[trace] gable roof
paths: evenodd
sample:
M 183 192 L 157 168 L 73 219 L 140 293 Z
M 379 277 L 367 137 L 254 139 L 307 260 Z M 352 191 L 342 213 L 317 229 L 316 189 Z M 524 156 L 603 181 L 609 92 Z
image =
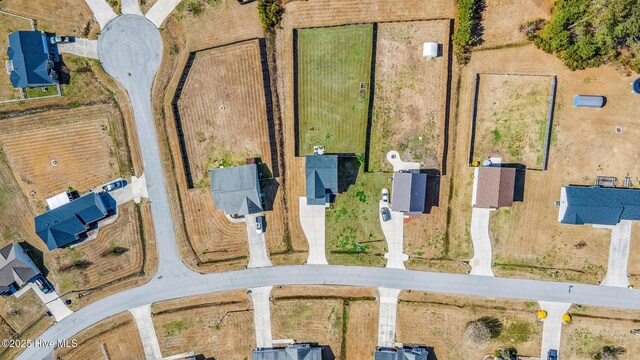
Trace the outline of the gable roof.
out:
M 229 215 L 244 215 L 258 213 L 263 211 L 257 168 L 256 164 L 246 165 L 226 168 L 222 168 L 210 170 L 210 186 L 213 199 L 217 209 L 223 211 Z
M 6 291 L 14 282 L 18 288 L 40 273 L 40 272 L 19 244 L 14 243 L 0 249 L 0 293 Z
M 116 208 L 115 200 L 106 192 L 102 192 L 96 193 L 92 192 L 70 202 L 69 203 L 36 216 L 35 221 L 35 227 L 37 235 L 46 243 L 49 250 L 51 250 L 74 243 L 82 239 L 85 234 L 94 223 L 108 216 L 111 212 L 115 212 Z
M 9 35 L 9 46 L 7 52 L 8 57 L 12 61 L 14 70 L 11 72 L 10 79 L 13 87 L 20 88 L 51 85 L 55 82 L 52 76 L 53 64 L 50 60 L 50 52 L 46 35 L 39 31 L 17 31 Z
M 416 172 L 396 172 L 393 174 L 391 206 L 393 211 L 399 211 L 411 215 L 419 215 L 424 212 L 426 195 L 427 174 Z
M 476 195 L 474 207 L 479 208 L 488 208 L 495 209 L 501 207 L 511 206 L 513 202 L 515 187 L 515 179 L 516 169 L 514 168 L 495 166 L 483 166 L 476 169 L 477 178 L 474 180 L 476 188 Z
M 583 224 L 616 225 L 622 220 L 640 220 L 640 191 L 636 189 L 622 188 L 615 188 L 591 186 L 563 186 L 561 189 L 561 195 L 559 215 L 558 219 L 561 223 L 568 224 Z
M 408 345 L 401 348 L 391 348 L 381 347 L 377 348 L 374 354 L 374 360 L 426 360 L 429 354 L 426 348 L 421 346 L 410 346 Z
M 305 163 L 306 185 L 306 192 L 307 204 L 312 205 L 324 205 L 326 202 L 326 195 L 334 195 L 338 194 L 338 155 L 307 155 Z
M 304 344 L 295 344 L 288 346 L 285 348 L 277 348 L 257 349 L 252 352 L 252 360 L 324 360 L 322 347 L 315 344 L 310 344 L 306 343 Z

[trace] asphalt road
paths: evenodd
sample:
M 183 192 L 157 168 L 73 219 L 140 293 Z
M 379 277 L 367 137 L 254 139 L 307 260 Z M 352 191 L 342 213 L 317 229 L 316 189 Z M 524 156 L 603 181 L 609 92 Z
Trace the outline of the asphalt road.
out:
M 297 265 L 268 267 L 221 273 L 205 274 L 190 273 L 178 278 L 174 277 L 157 279 L 142 286 L 124 291 L 95 302 L 79 310 L 53 326 L 43 333 L 40 339 L 50 341 L 72 338 L 76 334 L 86 328 L 108 317 L 135 307 L 166 300 L 209 293 L 268 286 L 289 285 L 340 285 L 393 288 L 459 295 L 507 298 L 534 301 L 545 301 L 640 310 L 640 291 L 625 288 L 508 278 L 366 267 L 320 265 Z M 51 348 L 41 347 L 29 347 L 17 358 L 26 360 L 41 359 L 50 354 Z
M 119 81 L 127 91 L 134 114 L 137 135 L 141 152 L 154 224 L 155 236 L 157 243 L 159 262 L 158 277 L 180 276 L 189 271 L 180 260 L 168 198 L 151 105 L 151 91 L 155 75 L 161 63 L 163 45 L 160 33 L 153 23 L 142 16 L 134 15 L 122 15 L 107 24 L 98 39 L 98 54 L 105 71 Z

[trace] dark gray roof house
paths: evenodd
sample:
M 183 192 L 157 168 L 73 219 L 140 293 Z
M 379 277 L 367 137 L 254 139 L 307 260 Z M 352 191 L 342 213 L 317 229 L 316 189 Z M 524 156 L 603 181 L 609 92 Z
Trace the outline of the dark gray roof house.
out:
M 87 238 L 87 232 L 97 228 L 97 222 L 116 213 L 117 207 L 115 200 L 106 192 L 91 192 L 57 208 L 48 211 L 35 217 L 35 229 L 37 234 L 45 243 L 50 250 L 74 244 L 82 241 Z
M 391 206 L 393 211 L 397 211 L 402 212 L 406 215 L 414 216 L 421 215 L 425 209 L 427 174 L 420 173 L 416 171 L 410 172 L 395 172 L 393 176 Z
M 34 280 L 36 276 L 40 274 L 40 272 L 33 262 L 25 252 L 23 248 L 18 243 L 14 243 L 0 249 L 0 295 L 8 295 L 16 291 L 26 283 Z
M 306 158 L 305 168 L 306 178 L 306 196 L 308 205 L 325 205 L 329 204 L 334 196 L 338 194 L 338 155 L 308 155 Z
M 267 348 L 254 350 L 252 354 L 252 360 L 333 360 L 333 357 L 331 357 L 326 353 L 322 347 L 314 343 L 302 343 L 290 345 L 285 348 Z
M 427 360 L 429 354 L 426 347 L 406 345 L 400 348 L 394 348 L 380 347 L 376 348 L 374 355 L 374 360 Z
M 8 35 L 9 45 L 7 52 L 11 65 L 9 69 L 11 69 L 10 78 L 12 85 L 16 88 L 24 88 L 51 85 L 58 83 L 58 76 L 54 68 L 54 61 L 57 61 L 57 54 L 56 45 L 49 44 L 49 38 L 45 33 L 38 31 L 18 31 Z
M 472 202 L 473 207 L 480 208 L 496 209 L 502 207 L 507 207 L 513 204 L 515 188 L 515 181 L 516 169 L 514 168 L 495 166 L 483 166 L 475 169 L 474 184 L 474 190 Z
M 228 215 L 237 215 L 241 216 L 263 212 L 262 197 L 259 181 L 257 165 L 255 164 L 246 165 L 210 170 L 210 183 L 211 193 L 217 210 L 223 211 Z
M 608 187 L 588 186 L 563 186 L 561 189 L 561 195 L 558 219 L 559 222 L 565 224 L 579 224 L 616 225 L 622 220 L 640 220 L 640 190 L 636 189 Z

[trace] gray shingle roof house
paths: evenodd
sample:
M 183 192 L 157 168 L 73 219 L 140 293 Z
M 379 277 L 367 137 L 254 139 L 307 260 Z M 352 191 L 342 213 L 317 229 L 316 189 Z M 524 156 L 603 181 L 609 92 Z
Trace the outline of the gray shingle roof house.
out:
M 405 215 L 414 216 L 420 215 L 424 212 L 426 195 L 427 175 L 416 171 L 410 172 L 395 172 L 393 176 L 391 205 L 393 211 L 399 211 L 404 213 Z
M 7 53 L 13 68 L 10 75 L 11 84 L 16 88 L 24 88 L 51 85 L 58 83 L 58 76 L 54 69 L 54 61 L 57 61 L 57 54 L 54 46 L 48 43 L 48 37 L 45 33 L 38 31 L 18 31 L 8 35 L 9 45 Z
M 322 347 L 314 343 L 302 343 L 290 345 L 285 348 L 275 348 L 257 349 L 252 352 L 252 360 L 333 360 L 333 357 L 329 357 L 324 351 Z
M 559 207 L 558 221 L 565 224 L 583 224 L 616 225 L 622 220 L 640 220 L 640 190 L 635 189 L 608 187 L 586 186 L 563 186 L 561 190 L 560 209 Z
M 16 291 L 27 282 L 33 281 L 36 276 L 40 274 L 40 272 L 33 262 L 25 252 L 23 248 L 18 243 L 14 243 L 0 249 L 0 295 L 8 295 Z
M 87 238 L 87 232 L 97 228 L 97 222 L 116 213 L 117 209 L 115 200 L 106 192 L 91 192 L 76 199 L 66 204 L 46 212 L 35 217 L 35 229 L 37 234 L 45 243 L 50 250 L 74 244 L 82 241 Z
M 307 204 L 312 205 L 325 205 L 329 204 L 334 196 L 338 194 L 338 155 L 308 155 L 306 158 L 305 168 L 306 178 L 306 192 Z
M 377 348 L 374 354 L 374 360 L 427 360 L 429 353 L 425 347 L 417 346 L 412 346 L 406 345 L 401 348 L 391 348 L 381 347 Z
M 474 189 L 472 203 L 473 207 L 480 208 L 494 209 L 511 206 L 514 198 L 516 169 L 514 168 L 495 166 L 483 166 L 475 168 L 474 185 Z
M 210 170 L 210 183 L 211 193 L 217 210 L 223 211 L 228 215 L 237 215 L 242 216 L 250 214 L 259 213 L 263 211 L 262 198 L 259 182 L 257 164 L 246 165 Z

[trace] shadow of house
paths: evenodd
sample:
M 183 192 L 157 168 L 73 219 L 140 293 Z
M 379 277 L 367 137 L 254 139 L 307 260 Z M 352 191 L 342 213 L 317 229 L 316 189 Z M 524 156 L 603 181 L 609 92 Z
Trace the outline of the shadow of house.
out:
M 45 266 L 43 252 L 26 241 L 23 241 L 19 243 L 29 257 L 40 271 L 44 277 L 47 277 L 49 273 L 48 268 Z
M 432 206 L 438 207 L 439 205 L 440 188 L 441 178 L 440 171 L 435 169 L 428 169 L 419 171 L 427 175 L 426 186 L 426 191 L 423 214 L 427 214 L 431 213 Z
M 338 155 L 338 192 L 341 193 L 347 192 L 350 186 L 355 184 L 361 167 L 362 165 L 359 159 L 355 155 L 351 154 Z

